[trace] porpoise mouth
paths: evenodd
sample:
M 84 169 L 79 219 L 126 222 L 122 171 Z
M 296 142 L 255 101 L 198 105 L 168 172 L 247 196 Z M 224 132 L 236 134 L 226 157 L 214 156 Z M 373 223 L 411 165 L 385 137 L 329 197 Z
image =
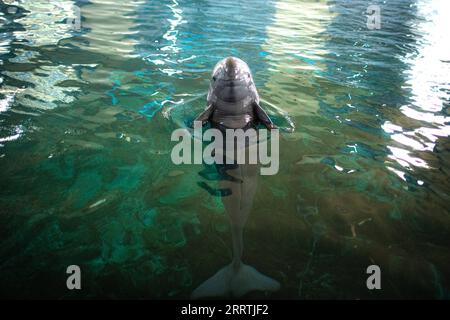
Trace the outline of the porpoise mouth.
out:
M 247 84 L 244 77 L 240 79 L 219 79 L 218 82 L 217 86 L 230 87 L 236 87 L 241 86 L 245 87 Z

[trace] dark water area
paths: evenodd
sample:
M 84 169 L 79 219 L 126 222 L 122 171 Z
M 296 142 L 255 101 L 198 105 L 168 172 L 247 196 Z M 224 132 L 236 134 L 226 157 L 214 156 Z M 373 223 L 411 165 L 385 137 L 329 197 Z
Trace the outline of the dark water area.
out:
M 281 127 L 291 120 L 296 129 L 280 139 L 280 168 L 277 175 L 260 177 L 245 230 L 243 261 L 281 284 L 280 290 L 267 296 L 260 292 L 249 293 L 247 297 L 310 299 L 450 298 L 450 179 L 449 136 L 450 66 L 448 0 L 412 0 L 372 1 L 381 7 L 381 29 L 370 30 L 366 23 L 367 1 L 255 1 L 116 1 L 108 0 L 72 1 L 0 1 L 0 296 L 19 298 L 189 298 L 195 288 L 232 260 L 231 230 L 222 199 L 204 187 L 218 188 L 213 169 L 203 165 L 174 165 L 171 160 L 171 134 L 205 108 L 206 95 L 214 63 L 227 56 L 237 56 L 249 64 L 260 96 L 271 117 Z M 66 266 L 78 264 L 82 271 L 82 291 L 66 290 Z M 368 290 L 366 268 L 373 264 L 381 266 L 383 290 Z M 80 27 L 68 24 L 80 11 Z

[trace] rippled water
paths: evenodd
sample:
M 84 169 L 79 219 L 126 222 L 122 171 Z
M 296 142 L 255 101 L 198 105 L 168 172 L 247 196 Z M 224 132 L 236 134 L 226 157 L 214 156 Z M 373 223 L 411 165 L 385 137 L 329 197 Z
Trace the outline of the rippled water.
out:
M 278 125 L 291 118 L 296 128 L 292 134 L 285 134 L 280 145 L 280 170 L 277 175 L 260 177 L 250 217 L 246 227 L 244 260 L 282 285 L 270 298 L 450 298 L 449 137 L 450 66 L 448 0 L 412 0 L 372 1 L 381 6 L 381 30 L 368 30 L 366 23 L 367 1 L 243 1 L 123 1 L 101 0 L 81 1 L 4 1 L 0 5 L 0 284 L 0 296 L 69 298 L 73 297 L 184 298 L 231 259 L 230 229 L 221 199 L 201 186 L 206 183 L 214 188 L 214 179 L 207 180 L 209 168 L 192 165 L 174 166 L 170 159 L 170 133 L 197 114 L 204 106 L 211 69 L 218 60 L 232 54 L 248 62 L 267 109 Z M 76 264 L 82 268 L 82 291 L 68 291 L 65 286 L 67 265 Z M 366 268 L 375 263 L 382 269 L 382 291 L 369 291 L 366 287 Z M 80 28 L 70 23 L 79 11 L 81 15 Z

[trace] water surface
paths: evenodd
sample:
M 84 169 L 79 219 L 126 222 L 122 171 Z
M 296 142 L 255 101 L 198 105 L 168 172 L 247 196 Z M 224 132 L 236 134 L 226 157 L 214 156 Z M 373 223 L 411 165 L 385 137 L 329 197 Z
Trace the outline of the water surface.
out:
M 261 97 L 278 109 L 268 109 L 275 122 L 284 122 L 282 112 L 288 115 L 297 128 L 280 142 L 280 171 L 276 176 L 260 176 L 254 202 L 246 228 L 244 260 L 281 284 L 281 289 L 269 297 L 301 299 L 322 298 L 450 298 L 449 137 L 450 66 L 448 4 L 445 0 L 407 0 L 373 1 L 381 7 L 381 30 L 368 30 L 366 23 L 367 1 L 243 1 L 116 1 L 108 0 L 74 1 L 32 0 L 0 3 L 0 295 L 6 297 L 81 298 L 187 298 L 198 285 L 231 260 L 230 230 L 221 199 L 201 187 L 206 183 L 213 188 L 218 181 L 205 179 L 211 172 L 202 165 L 172 165 L 170 133 L 203 108 L 211 71 L 217 61 L 231 54 L 249 62 Z M 73 263 L 82 267 L 82 291 L 67 291 L 65 268 Z M 382 291 L 369 291 L 366 287 L 366 268 L 375 263 L 382 269 Z M 80 29 L 66 23 L 81 13 Z M 264 297 L 260 292 L 249 296 Z

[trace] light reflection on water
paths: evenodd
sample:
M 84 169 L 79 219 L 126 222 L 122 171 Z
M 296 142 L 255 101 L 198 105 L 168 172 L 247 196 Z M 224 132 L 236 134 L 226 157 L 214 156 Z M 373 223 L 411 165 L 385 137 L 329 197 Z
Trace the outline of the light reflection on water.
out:
M 366 298 L 376 297 L 365 289 L 364 269 L 371 263 L 380 264 L 387 281 L 381 297 L 449 298 L 449 165 L 448 160 L 449 112 L 448 2 L 444 0 L 397 0 L 381 2 L 382 29 L 366 30 L 366 1 L 266 1 L 185 1 L 179 0 L 143 1 L 3 1 L 0 17 L 0 167 L 0 229 L 0 295 L 73 297 L 59 286 L 65 265 L 78 260 L 91 284 L 83 293 L 87 297 L 188 297 L 194 288 L 229 260 L 229 230 L 221 200 L 200 187 L 202 181 L 214 185 L 214 173 L 209 168 L 172 165 L 170 161 L 170 133 L 202 110 L 212 67 L 222 57 L 235 54 L 249 63 L 262 99 L 277 124 L 296 128 L 281 141 L 280 174 L 261 178 L 245 236 L 245 260 L 282 284 L 275 297 L 302 298 Z M 81 8 L 81 30 L 72 30 L 66 20 L 76 15 L 75 4 Z
M 395 160 L 404 168 L 413 171 L 414 167 L 431 168 L 425 160 L 409 155 L 414 151 L 423 151 L 434 152 L 435 143 L 439 137 L 448 137 L 450 133 L 449 118 L 442 113 L 450 98 L 450 89 L 448 77 L 450 73 L 450 53 L 447 49 L 447 44 L 450 39 L 447 31 L 450 25 L 445 13 L 449 8 L 448 3 L 441 1 L 417 1 L 418 15 L 423 19 L 414 26 L 423 37 L 418 41 L 417 53 L 407 55 L 404 59 L 409 68 L 405 70 L 406 80 L 403 89 L 411 92 L 410 104 L 401 106 L 400 110 L 405 116 L 418 121 L 410 127 L 404 128 L 386 121 L 382 126 L 385 132 L 391 134 L 391 138 L 405 149 L 392 146 L 387 147 L 392 151 L 391 158 Z M 396 171 L 402 175 L 403 171 Z M 424 123 L 428 126 L 419 126 Z

